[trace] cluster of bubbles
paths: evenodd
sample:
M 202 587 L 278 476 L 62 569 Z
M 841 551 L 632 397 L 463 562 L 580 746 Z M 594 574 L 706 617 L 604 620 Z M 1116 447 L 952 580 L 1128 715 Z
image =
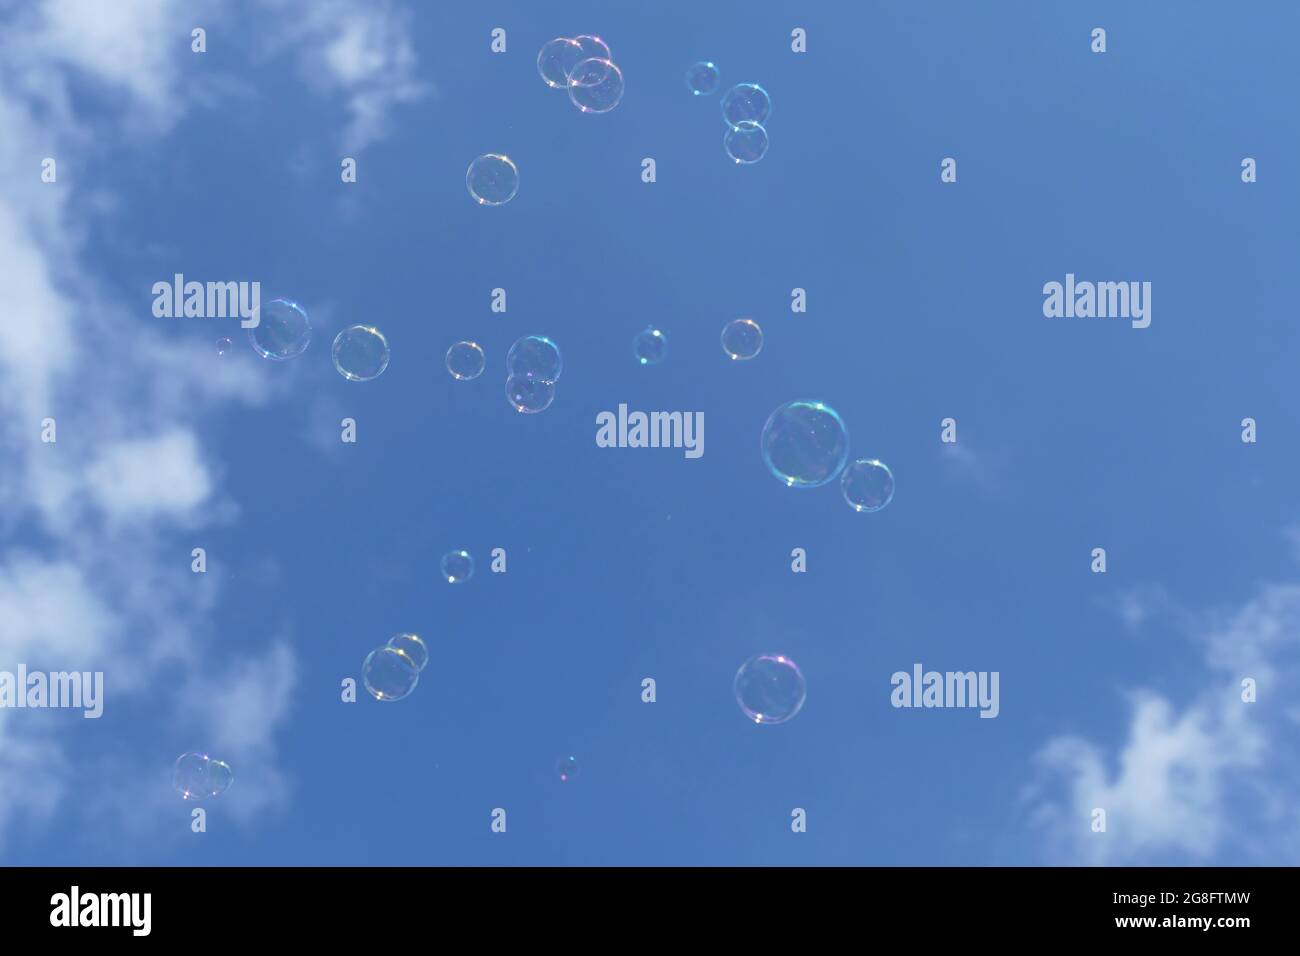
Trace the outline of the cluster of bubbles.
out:
M 368 692 L 376 699 L 382 701 L 396 701 L 407 697 L 415 688 L 418 683 L 419 675 L 427 665 L 429 658 L 427 647 L 419 636 L 411 633 L 400 633 L 391 638 L 384 646 L 377 648 L 366 657 L 362 667 L 363 683 Z
M 724 137 L 724 147 L 729 157 L 737 164 L 750 164 L 758 162 L 766 155 L 769 143 L 766 125 L 771 112 L 771 99 L 763 87 L 755 83 L 742 83 L 732 87 L 721 98 L 721 113 L 727 128 Z M 708 61 L 700 61 L 688 68 L 685 79 L 688 90 L 696 97 L 712 95 L 720 88 L 720 73 L 716 65 Z
M 475 566 L 474 558 L 467 550 L 456 550 L 446 553 L 441 560 L 440 567 L 443 578 L 450 584 L 464 583 L 473 577 Z
M 757 724 L 778 724 L 790 720 L 800 712 L 806 697 L 806 682 L 798 666 L 788 657 L 782 654 L 764 653 L 751 658 L 740 667 L 733 682 L 734 695 L 741 710 L 747 718 Z
M 561 353 L 556 343 L 547 337 L 539 335 L 528 335 L 517 340 L 511 347 L 507 355 L 506 396 L 511 405 L 520 413 L 533 414 L 546 410 L 554 400 L 556 384 L 563 370 Z
M 220 795 L 229 789 L 233 781 L 233 772 L 228 764 L 223 761 L 198 752 L 188 752 L 178 757 L 173 768 L 173 786 L 185 800 L 199 801 Z
M 614 109 L 622 99 L 624 88 L 623 74 L 612 58 L 609 46 L 601 38 L 591 35 L 581 35 L 573 38 L 559 37 L 546 43 L 540 50 L 537 60 L 538 73 L 549 88 L 566 90 L 571 103 L 583 113 L 606 113 Z
M 861 459 L 849 464 L 849 435 L 843 420 L 833 408 L 820 401 L 798 400 L 781 405 L 768 418 L 761 432 L 761 453 L 764 462 L 773 475 L 789 487 L 804 488 L 820 487 L 839 478 L 842 496 L 849 506 L 859 512 L 879 512 L 891 502 L 894 494 L 894 477 L 889 467 L 877 459 Z

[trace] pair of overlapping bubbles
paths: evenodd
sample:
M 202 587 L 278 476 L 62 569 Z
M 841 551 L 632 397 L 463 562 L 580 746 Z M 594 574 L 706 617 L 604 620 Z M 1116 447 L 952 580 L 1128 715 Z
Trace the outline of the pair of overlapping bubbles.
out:
M 548 337 L 540 335 L 528 335 L 517 340 L 511 347 L 507 356 L 506 396 L 511 405 L 521 414 L 535 414 L 546 410 L 554 400 L 557 382 L 563 370 L 563 361 L 558 345 Z
M 567 90 L 570 101 L 583 113 L 598 114 L 610 112 L 620 103 L 624 92 L 624 80 L 622 72 L 612 59 L 609 45 L 599 37 L 592 35 L 582 35 L 572 38 L 558 37 L 548 42 L 542 47 L 537 59 L 538 73 L 549 88 Z
M 819 401 L 801 400 L 783 404 L 768 417 L 761 434 L 761 451 L 764 462 L 773 475 L 789 487 L 815 489 L 839 478 L 842 496 L 849 506 L 859 512 L 876 512 L 886 507 L 894 497 L 894 477 L 887 465 L 877 459 L 861 459 L 849 464 L 849 435 L 843 419 L 831 406 Z
M 427 647 L 419 636 L 411 633 L 399 633 L 391 638 L 385 645 L 374 650 L 365 659 L 362 669 L 363 682 L 366 689 L 375 699 L 386 702 L 400 700 L 410 695 L 418 684 L 419 676 L 428 664 L 429 654 Z
M 741 83 L 728 90 L 723 96 L 720 104 L 723 119 L 727 126 L 724 136 L 724 147 L 728 155 L 735 163 L 745 165 L 756 163 L 766 155 L 769 144 L 767 125 L 771 112 L 771 101 L 766 89 L 755 83 Z
M 228 790 L 233 782 L 233 772 L 226 762 L 198 752 L 188 752 L 179 757 L 173 766 L 173 786 L 184 799 L 195 802 L 218 796 Z

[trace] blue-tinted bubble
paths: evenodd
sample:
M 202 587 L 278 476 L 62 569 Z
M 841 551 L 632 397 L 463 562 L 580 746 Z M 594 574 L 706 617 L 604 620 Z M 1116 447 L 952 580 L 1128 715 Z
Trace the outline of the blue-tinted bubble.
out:
M 305 310 L 295 302 L 280 297 L 263 305 L 258 312 L 259 324 L 247 330 L 250 342 L 260 356 L 275 361 L 288 360 L 301 354 L 310 344 L 312 333 L 311 325 Z
M 511 347 L 507 355 L 507 373 L 512 376 L 529 376 L 543 383 L 551 384 L 557 381 L 563 370 L 562 357 L 557 344 L 545 336 L 530 335 L 518 339 Z
M 519 412 L 525 414 L 535 414 L 546 410 L 553 402 L 555 395 L 555 385 L 527 374 L 508 376 L 506 384 L 506 396 L 511 405 Z
M 841 488 L 844 499 L 854 510 L 861 512 L 874 512 L 884 509 L 893 499 L 895 487 L 894 476 L 888 466 L 877 460 L 862 459 L 854 462 L 846 467 L 841 476 Z
M 593 55 L 586 52 L 580 43 L 571 38 L 555 38 L 544 45 L 538 55 L 537 66 L 539 74 L 549 87 L 560 89 L 567 89 L 569 82 L 569 75 L 577 64 Z
M 429 658 L 429 652 L 423 640 L 417 635 L 409 633 L 400 633 L 389 639 L 387 646 L 403 653 L 410 659 L 417 671 L 423 671 L 427 665 Z
M 446 366 L 451 375 L 458 380 L 471 380 L 478 377 L 484 371 L 486 359 L 483 350 L 476 342 L 462 341 L 451 346 L 446 354 Z
M 218 355 L 224 355 L 232 348 L 232 342 L 230 338 L 226 337 L 221 337 L 217 343 L 217 349 Z
M 556 767 L 556 772 L 561 782 L 569 782 L 578 776 L 580 767 L 576 757 L 569 755 L 560 758 L 557 762 Z
M 793 661 L 781 654 L 761 654 L 745 662 L 736 674 L 733 684 L 734 695 L 742 711 L 748 719 L 758 724 L 778 724 L 789 720 L 798 714 L 806 699 L 806 684 L 803 675 Z
M 505 155 L 488 153 L 477 158 L 469 165 L 466 176 L 466 185 L 471 196 L 479 205 L 498 206 L 510 201 L 516 194 L 519 186 L 519 172 L 514 162 Z
M 591 58 L 583 61 L 576 65 L 570 75 L 569 96 L 573 104 L 585 113 L 607 113 L 618 105 L 624 93 L 624 82 L 622 72 L 612 61 L 602 58 Z
M 364 661 L 362 670 L 364 686 L 372 696 L 381 701 L 394 701 L 403 699 L 413 691 L 418 683 L 419 669 L 411 658 L 401 650 L 386 645 L 371 652 Z
M 764 339 L 761 327 L 752 319 L 744 318 L 730 321 L 724 328 L 721 337 L 723 351 L 733 360 L 742 361 L 756 357 L 762 349 Z
M 442 557 L 441 564 L 441 569 L 444 580 L 451 584 L 467 582 L 473 575 L 475 567 L 474 559 L 466 550 L 450 551 Z
M 665 358 L 668 346 L 665 334 L 659 329 L 652 327 L 648 327 L 636 335 L 634 342 L 634 353 L 640 364 L 645 365 L 657 364 Z
M 768 135 L 764 127 L 756 122 L 743 121 L 736 126 L 728 128 L 724 135 L 724 148 L 730 158 L 737 164 L 752 164 L 761 160 L 766 154 L 769 144 Z
M 340 331 L 334 340 L 331 353 L 334 367 L 346 380 L 362 382 L 371 380 L 383 373 L 389 364 L 390 354 L 386 338 L 378 329 L 368 326 L 356 325 Z
M 838 477 L 848 460 L 849 437 L 843 421 L 835 410 L 822 402 L 801 400 L 788 403 L 775 410 L 766 421 L 761 434 L 761 451 L 763 459 L 772 474 L 788 486 L 804 488 L 822 486 Z
M 190 752 L 179 756 L 173 767 L 173 786 L 185 800 L 197 801 L 218 796 L 227 790 L 233 781 L 233 773 L 229 765 L 223 761 L 211 758 L 206 754 L 195 752 Z
M 722 98 L 720 105 L 724 121 L 731 127 L 736 127 L 745 122 L 765 125 L 771 112 L 771 102 L 767 92 L 760 86 L 751 82 L 733 86 Z
M 706 61 L 702 61 L 694 64 L 687 70 L 685 79 L 687 88 L 696 96 L 707 96 L 716 92 L 720 84 L 720 72 L 714 63 Z

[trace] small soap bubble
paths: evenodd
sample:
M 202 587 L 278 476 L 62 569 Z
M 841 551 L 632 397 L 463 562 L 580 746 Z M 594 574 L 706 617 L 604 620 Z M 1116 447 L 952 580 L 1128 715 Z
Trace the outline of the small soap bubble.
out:
M 582 44 L 572 38 L 554 38 L 544 45 L 538 55 L 537 66 L 539 74 L 548 86 L 558 89 L 567 89 L 569 82 L 569 75 L 578 63 L 592 55 L 584 51 Z
M 362 670 L 364 686 L 372 696 L 381 701 L 394 701 L 403 699 L 413 691 L 418 683 L 419 669 L 409 656 L 399 649 L 386 645 L 371 652 L 364 661 Z
M 469 341 L 462 341 L 454 344 L 449 348 L 446 354 L 446 366 L 451 375 L 458 380 L 471 380 L 477 378 L 484 370 L 486 361 L 483 350 L 477 343 Z
M 332 348 L 332 361 L 337 371 L 347 380 L 361 382 L 373 380 L 383 373 L 389 364 L 390 356 L 389 347 L 385 336 L 375 327 L 356 325 L 343 330 L 335 337 Z
M 300 355 L 310 344 L 312 333 L 310 322 L 306 313 L 298 303 L 278 297 L 263 305 L 258 312 L 259 324 L 247 330 L 250 342 L 259 355 L 273 361 L 284 361 Z
M 217 349 L 218 355 L 224 355 L 232 348 L 232 342 L 230 338 L 226 337 L 222 337 L 217 342 Z
M 509 201 L 516 195 L 519 185 L 519 172 L 514 162 L 505 155 L 490 153 L 476 158 L 467 169 L 466 184 L 471 197 L 480 205 L 499 206 Z
M 614 109 L 620 102 L 624 91 L 624 80 L 620 69 L 610 60 L 603 58 L 593 58 L 582 61 L 575 66 L 569 77 L 569 98 L 584 113 L 606 113 Z
M 735 126 L 728 128 L 724 135 L 724 147 L 729 157 L 737 164 L 752 164 L 761 160 L 766 154 L 769 145 L 768 134 L 763 126 L 755 122 L 742 121 Z
M 562 358 L 558 345 L 546 336 L 528 335 L 517 340 L 511 347 L 507 355 L 507 373 L 512 376 L 530 376 L 545 384 L 552 384 L 557 381 L 563 370 Z
M 173 786 L 185 800 L 198 801 L 220 795 L 228 789 L 233 781 L 233 772 L 227 763 L 197 752 L 189 752 L 180 756 L 175 763 L 173 769 Z
M 468 551 L 458 550 L 446 553 L 441 560 L 441 569 L 443 577 L 447 582 L 453 584 L 468 581 L 473 575 L 475 567 L 474 559 Z
M 722 348 L 731 359 L 740 361 L 752 359 L 758 355 L 763 346 L 763 333 L 759 324 L 750 318 L 734 319 L 724 327 L 721 337 Z
M 576 778 L 580 772 L 580 767 L 576 757 L 569 755 L 560 758 L 557 762 L 556 767 L 556 772 L 561 782 L 568 782 Z
M 546 410 L 554 400 L 555 392 L 555 383 L 545 382 L 529 374 L 509 375 L 506 384 L 506 393 L 508 400 L 517 411 L 524 414 L 535 414 Z
M 841 488 L 844 499 L 856 512 L 874 512 L 882 510 L 893 500 L 895 486 L 894 477 L 889 467 L 879 460 L 860 459 L 847 466 L 841 476 Z
M 634 353 L 640 364 L 645 365 L 657 364 L 665 358 L 668 346 L 667 339 L 664 333 L 655 327 L 651 326 L 638 333 L 634 340 Z
M 838 477 L 847 462 L 849 443 L 847 428 L 836 411 L 822 402 L 801 400 L 782 405 L 771 414 L 764 425 L 761 436 L 762 458 L 772 474 L 788 486 L 806 488 L 822 486 Z
M 806 699 L 806 685 L 804 677 L 795 663 L 786 656 L 779 654 L 760 654 L 745 662 L 736 674 L 733 685 L 734 695 L 742 711 L 748 719 L 758 724 L 778 724 L 788 721 L 798 714 Z
M 417 635 L 409 633 L 400 633 L 389 639 L 387 646 L 401 652 L 407 656 L 416 667 L 417 672 L 425 670 L 429 659 L 429 652 L 423 640 Z
M 764 88 L 754 83 L 742 83 L 731 88 L 722 98 L 720 105 L 724 121 L 731 127 L 736 127 L 743 122 L 748 122 L 765 125 L 771 112 L 770 98 Z
M 716 65 L 708 61 L 702 61 L 694 64 L 687 70 L 685 79 L 687 87 L 694 96 L 707 96 L 716 92 L 720 84 L 720 72 Z

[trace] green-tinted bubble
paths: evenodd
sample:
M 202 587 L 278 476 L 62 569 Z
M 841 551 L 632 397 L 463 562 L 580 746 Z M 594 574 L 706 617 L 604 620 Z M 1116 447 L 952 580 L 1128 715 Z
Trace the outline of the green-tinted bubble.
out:
M 459 550 L 446 553 L 441 560 L 441 569 L 444 580 L 451 584 L 467 582 L 474 574 L 475 564 L 473 558 L 468 551 Z
M 386 338 L 378 329 L 368 326 L 356 325 L 339 332 L 332 345 L 332 360 L 335 368 L 346 380 L 359 382 L 370 381 L 383 373 L 389 364 L 390 354 Z
M 402 651 L 390 646 L 384 646 L 372 651 L 365 659 L 362 670 L 364 686 L 372 696 L 381 701 L 394 701 L 403 699 L 413 691 L 418 683 L 419 669 L 411 658 Z
M 806 488 L 821 486 L 837 478 L 847 462 L 849 445 L 847 428 L 835 410 L 822 402 L 801 400 L 788 403 L 775 410 L 766 421 L 761 434 L 761 451 L 763 459 L 772 474 L 788 486 Z
M 856 512 L 876 512 L 886 507 L 893 499 L 895 487 L 894 477 L 890 468 L 881 461 L 863 459 L 854 462 L 846 467 L 841 476 L 841 488 L 844 499 Z
M 666 336 L 662 331 L 654 327 L 648 327 L 636 335 L 634 342 L 634 353 L 639 363 L 643 365 L 657 364 L 665 358 L 668 348 Z
M 488 153 L 476 158 L 467 169 L 466 184 L 471 197 L 480 205 L 499 206 L 511 200 L 517 193 L 519 186 L 519 172 L 514 162 L 505 155 Z
M 308 316 L 301 306 L 290 300 L 279 298 L 266 303 L 258 311 L 259 324 L 247 330 L 250 342 L 259 355 L 273 361 L 284 361 L 300 355 L 310 345 L 312 330 Z
M 429 653 L 427 647 L 421 638 L 417 635 L 409 633 L 400 633 L 389 639 L 387 646 L 401 652 L 407 656 L 415 666 L 417 671 L 423 671 L 427 665 L 429 658 Z
M 752 319 L 744 318 L 731 321 L 723 329 L 721 340 L 723 350 L 732 360 L 743 361 L 756 357 L 762 349 L 764 339 L 760 326 Z

